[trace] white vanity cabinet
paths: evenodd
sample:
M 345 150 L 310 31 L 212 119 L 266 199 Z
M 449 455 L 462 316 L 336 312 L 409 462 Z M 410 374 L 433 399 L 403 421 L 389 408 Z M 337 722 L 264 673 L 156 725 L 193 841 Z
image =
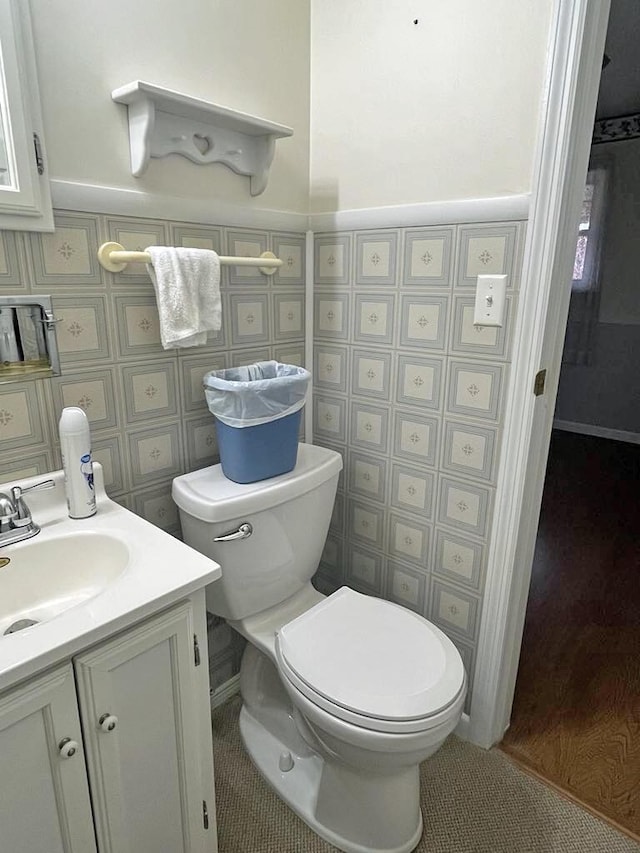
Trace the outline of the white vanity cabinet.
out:
M 92 853 L 96 850 L 89 792 L 72 666 L 68 663 L 0 696 L 0 850 L 5 853 Z
M 211 736 L 203 747 L 200 712 L 203 700 L 209 710 L 208 689 L 198 690 L 195 681 L 199 651 L 196 647 L 191 603 L 186 602 L 78 657 L 74 660 L 99 853 L 194 853 L 215 850 L 215 817 L 212 773 L 204 777 L 205 759 L 212 770 Z M 206 660 L 198 672 L 206 670 Z
M 206 618 L 202 592 L 73 657 L 73 671 L 68 663 L 0 697 L 0 850 L 15 853 L 92 853 L 215 853 L 217 847 L 206 645 Z M 77 751 L 70 757 L 64 757 L 66 736 L 77 742 Z

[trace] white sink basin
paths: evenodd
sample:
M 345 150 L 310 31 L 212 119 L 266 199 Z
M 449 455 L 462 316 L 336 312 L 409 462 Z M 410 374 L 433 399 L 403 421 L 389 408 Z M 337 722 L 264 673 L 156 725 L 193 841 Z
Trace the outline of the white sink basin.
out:
M 46 478 L 54 481 L 54 488 L 28 493 L 28 504 L 34 520 L 42 529 L 33 539 L 0 547 L 0 691 L 52 666 L 201 590 L 221 575 L 220 566 L 110 499 L 105 492 L 102 467 L 94 463 L 94 476 L 97 504 L 97 515 L 79 520 L 70 519 L 67 510 L 62 471 L 22 480 L 20 485 L 27 488 Z M 0 492 L 9 492 L 13 483 L 0 484 Z
M 130 553 L 126 544 L 113 536 L 90 531 L 80 531 L 41 540 L 37 537 L 15 546 L 2 553 L 10 562 L 0 569 L 0 635 L 22 620 L 42 623 L 99 594 L 125 571 L 129 563 Z

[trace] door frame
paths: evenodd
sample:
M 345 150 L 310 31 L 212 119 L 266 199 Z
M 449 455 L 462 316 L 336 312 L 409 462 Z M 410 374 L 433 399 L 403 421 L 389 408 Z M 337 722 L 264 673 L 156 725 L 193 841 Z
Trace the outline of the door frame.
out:
M 486 748 L 501 740 L 510 720 L 523 630 L 570 296 L 571 271 L 575 253 L 577 231 L 589 154 L 611 0 L 555 0 L 549 45 L 546 80 L 539 127 L 531 201 L 515 330 L 511 380 L 506 406 L 502 454 L 497 486 L 468 735 L 471 740 Z M 534 376 L 541 368 L 547 371 L 544 395 L 536 397 L 533 393 Z

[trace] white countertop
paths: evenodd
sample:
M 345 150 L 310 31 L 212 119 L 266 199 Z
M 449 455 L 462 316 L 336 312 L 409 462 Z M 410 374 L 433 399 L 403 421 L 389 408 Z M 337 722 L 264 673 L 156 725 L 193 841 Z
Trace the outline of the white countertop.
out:
M 0 557 L 11 557 L 33 542 L 44 543 L 48 540 L 82 531 L 106 534 L 125 542 L 129 552 L 129 562 L 125 570 L 99 594 L 46 621 L 9 635 L 0 635 L 0 691 L 39 672 L 116 633 L 189 595 L 220 577 L 221 570 L 218 564 L 109 499 L 104 489 L 101 467 L 95 463 L 94 470 L 98 514 L 86 519 L 74 520 L 67 516 L 62 471 L 19 481 L 21 485 L 29 485 L 50 478 L 56 482 L 55 488 L 25 496 L 33 518 L 42 529 L 36 537 L 10 546 L 0 546 Z M 10 483 L 0 485 L 0 491 L 9 492 Z M 2 569 L 0 569 L 0 596 L 2 596 Z

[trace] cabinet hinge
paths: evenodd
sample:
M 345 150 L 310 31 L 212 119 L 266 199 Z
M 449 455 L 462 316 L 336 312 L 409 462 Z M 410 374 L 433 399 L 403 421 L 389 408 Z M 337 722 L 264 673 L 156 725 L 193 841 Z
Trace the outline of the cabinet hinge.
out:
M 205 830 L 208 830 L 209 826 L 209 818 L 207 805 L 206 801 L 202 800 L 203 818 L 203 825 Z
M 534 381 L 534 385 L 533 392 L 535 396 L 539 396 L 543 394 L 545 389 L 546 373 L 546 369 L 541 369 L 536 375 Z
M 41 144 L 37 133 L 33 133 L 34 150 L 35 158 L 37 169 L 39 175 L 44 175 L 44 157 L 43 159 Z
M 194 652 L 194 662 L 195 666 L 199 666 L 201 662 L 201 658 L 198 640 L 197 635 L 193 634 Z

